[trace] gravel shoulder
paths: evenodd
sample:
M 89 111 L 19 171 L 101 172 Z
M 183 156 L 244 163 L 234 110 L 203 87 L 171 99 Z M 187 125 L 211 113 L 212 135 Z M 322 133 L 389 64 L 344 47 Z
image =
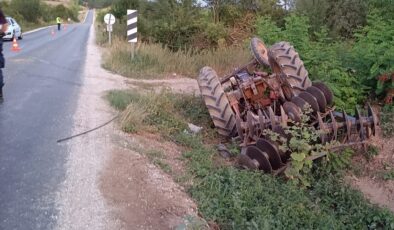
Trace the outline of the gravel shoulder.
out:
M 175 183 L 172 178 L 154 165 L 150 163 L 148 159 L 125 144 L 129 142 L 129 137 L 120 131 L 115 121 L 102 128 L 64 143 L 69 149 L 66 178 L 57 194 L 57 207 L 59 212 L 57 229 L 172 229 L 182 224 L 189 216 L 197 216 L 197 207 L 180 186 Z M 80 93 L 76 112 L 74 116 L 74 123 L 73 134 L 77 134 L 96 127 L 112 119 L 117 113 L 108 104 L 104 97 L 107 91 L 114 89 L 132 89 L 126 78 L 109 73 L 101 68 L 101 56 L 99 48 L 95 44 L 95 35 L 94 26 L 92 26 L 88 43 L 84 78 Z M 144 144 L 133 142 L 132 145 L 140 145 L 144 149 Z

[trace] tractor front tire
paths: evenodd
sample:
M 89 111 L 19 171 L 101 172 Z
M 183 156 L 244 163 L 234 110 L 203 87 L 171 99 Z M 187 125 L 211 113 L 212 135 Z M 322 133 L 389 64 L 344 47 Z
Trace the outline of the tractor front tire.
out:
M 236 124 L 235 115 L 231 107 L 228 99 L 220 82 L 216 72 L 212 68 L 208 67 L 203 67 L 200 71 L 198 78 L 198 83 L 201 94 L 213 122 L 219 134 L 224 137 L 234 137 L 236 133 Z

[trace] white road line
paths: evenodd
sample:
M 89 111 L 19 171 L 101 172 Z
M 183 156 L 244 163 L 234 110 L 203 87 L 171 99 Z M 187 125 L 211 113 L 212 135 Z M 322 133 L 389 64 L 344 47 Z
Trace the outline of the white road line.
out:
M 43 27 L 36 29 L 26 32 L 23 32 L 24 36 L 25 35 L 37 32 L 48 28 L 52 27 L 52 25 L 50 26 Z
M 86 13 L 85 18 L 83 21 L 83 25 L 86 21 L 87 17 L 89 13 L 89 8 Z

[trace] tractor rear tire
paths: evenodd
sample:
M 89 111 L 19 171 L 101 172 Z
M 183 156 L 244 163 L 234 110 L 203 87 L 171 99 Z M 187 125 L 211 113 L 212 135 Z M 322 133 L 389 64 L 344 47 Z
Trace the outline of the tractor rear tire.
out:
M 287 42 L 282 41 L 273 45 L 270 49 L 269 54 L 269 60 L 272 71 L 277 74 L 283 78 L 285 78 L 291 88 L 289 93 L 287 88 L 286 90 L 287 92 L 285 95 L 287 100 L 290 100 L 292 96 L 297 96 L 300 92 L 305 90 L 312 85 L 312 83 L 308 76 L 308 71 L 305 69 L 303 61 L 300 59 L 299 55 L 291 45 Z M 286 95 L 290 93 L 293 95 Z
M 208 67 L 203 67 L 200 71 L 198 78 L 198 83 L 201 95 L 207 107 L 212 120 L 218 132 L 221 136 L 228 137 L 234 137 L 236 134 L 236 122 L 235 115 L 231 107 L 228 99 L 220 82 L 216 72 L 212 68 Z

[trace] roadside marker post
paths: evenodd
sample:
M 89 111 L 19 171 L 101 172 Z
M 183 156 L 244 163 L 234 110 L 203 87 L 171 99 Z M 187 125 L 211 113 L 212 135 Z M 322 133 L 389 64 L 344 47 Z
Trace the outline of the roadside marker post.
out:
M 104 17 L 104 21 L 107 25 L 107 32 L 109 32 L 109 43 L 111 46 L 111 40 L 112 26 L 115 22 L 116 20 L 114 15 L 110 14 L 106 14 Z
M 135 43 L 137 43 L 137 23 L 138 11 L 136 10 L 127 10 L 127 39 L 131 44 L 132 50 L 131 54 L 131 58 L 134 59 L 135 51 Z

